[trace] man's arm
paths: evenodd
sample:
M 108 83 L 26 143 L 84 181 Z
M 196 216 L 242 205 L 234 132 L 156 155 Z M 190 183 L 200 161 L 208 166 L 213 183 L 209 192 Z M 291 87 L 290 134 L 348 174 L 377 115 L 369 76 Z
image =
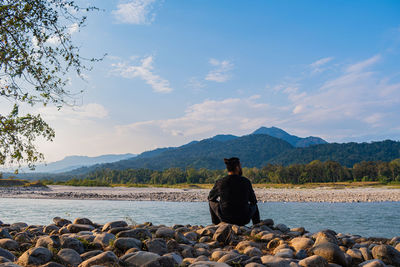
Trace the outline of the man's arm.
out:
M 215 183 L 209 194 L 208 199 L 210 201 L 217 202 L 217 200 L 219 196 L 218 190 L 217 187 L 217 183 Z

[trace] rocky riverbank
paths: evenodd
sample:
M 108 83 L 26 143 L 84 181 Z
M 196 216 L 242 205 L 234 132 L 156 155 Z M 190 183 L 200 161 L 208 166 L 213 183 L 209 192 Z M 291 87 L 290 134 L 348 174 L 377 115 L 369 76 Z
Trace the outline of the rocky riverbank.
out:
M 128 200 L 173 201 L 188 202 L 207 201 L 209 190 L 205 189 L 188 189 L 164 188 L 104 187 L 83 187 L 61 186 L 50 186 L 46 187 L 0 187 L 0 198 L 30 198 L 53 199 L 92 199 L 115 200 Z M 255 192 L 259 202 L 371 202 L 394 201 L 400 201 L 400 189 L 367 187 L 338 189 L 326 188 L 303 189 L 297 188 L 286 189 L 264 188 L 256 188 Z
M 367 238 L 356 235 L 346 235 L 327 230 L 315 233 L 309 233 L 302 227 L 290 229 L 283 224 L 274 225 L 273 220 L 269 219 L 251 227 L 224 224 L 204 226 L 180 225 L 167 226 L 148 223 L 137 225 L 129 225 L 124 221 L 114 221 L 101 225 L 94 223 L 89 218 L 77 218 L 73 222 L 55 216 L 51 225 L 29 225 L 22 223 L 5 224 L 0 221 L 0 267 L 37 266 L 49 267 L 130 266 L 164 267 L 185 266 L 216 266 L 220 267 L 237 266 L 254 267 L 263 266 L 286 267 L 306 266 L 313 267 L 362 266 L 366 267 L 393 266 L 400 266 L 400 236 L 389 239 L 381 238 Z

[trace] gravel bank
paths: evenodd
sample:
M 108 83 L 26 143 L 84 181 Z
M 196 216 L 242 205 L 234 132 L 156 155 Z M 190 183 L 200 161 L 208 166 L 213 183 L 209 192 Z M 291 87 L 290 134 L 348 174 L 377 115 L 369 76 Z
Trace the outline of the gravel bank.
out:
M 52 199 L 87 199 L 153 201 L 169 201 L 190 202 L 207 201 L 209 189 L 187 189 L 165 188 L 151 188 L 103 187 L 83 187 L 61 186 L 49 186 L 49 188 L 40 188 L 4 187 L 0 188 L 0 198 L 29 198 Z M 327 188 L 305 189 L 254 189 L 259 202 L 371 202 L 394 201 L 400 201 L 400 189 L 378 188 L 357 188 L 337 189 Z

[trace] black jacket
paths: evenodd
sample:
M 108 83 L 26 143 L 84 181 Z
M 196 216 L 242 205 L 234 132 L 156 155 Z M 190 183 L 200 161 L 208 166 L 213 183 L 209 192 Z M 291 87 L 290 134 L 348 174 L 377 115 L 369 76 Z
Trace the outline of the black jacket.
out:
M 215 185 L 210 192 L 208 197 L 208 201 L 219 202 L 220 209 L 222 220 L 229 223 L 241 225 L 245 224 L 249 221 L 250 213 L 249 205 L 255 205 L 257 202 L 255 194 L 250 181 L 246 178 L 241 176 L 235 175 L 229 175 L 216 181 Z

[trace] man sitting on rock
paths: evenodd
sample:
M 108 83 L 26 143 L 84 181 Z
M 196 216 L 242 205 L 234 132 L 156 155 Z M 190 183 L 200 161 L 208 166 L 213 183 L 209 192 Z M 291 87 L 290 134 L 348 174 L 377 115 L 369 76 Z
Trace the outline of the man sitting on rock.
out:
M 242 170 L 239 158 L 232 157 L 234 158 L 224 159 L 228 172 L 228 176 L 217 180 L 208 197 L 212 223 L 217 224 L 223 222 L 242 226 L 248 224 L 252 219 L 252 223 L 256 224 L 260 222 L 260 217 L 256 198 L 250 181 L 246 178 L 242 176 Z

